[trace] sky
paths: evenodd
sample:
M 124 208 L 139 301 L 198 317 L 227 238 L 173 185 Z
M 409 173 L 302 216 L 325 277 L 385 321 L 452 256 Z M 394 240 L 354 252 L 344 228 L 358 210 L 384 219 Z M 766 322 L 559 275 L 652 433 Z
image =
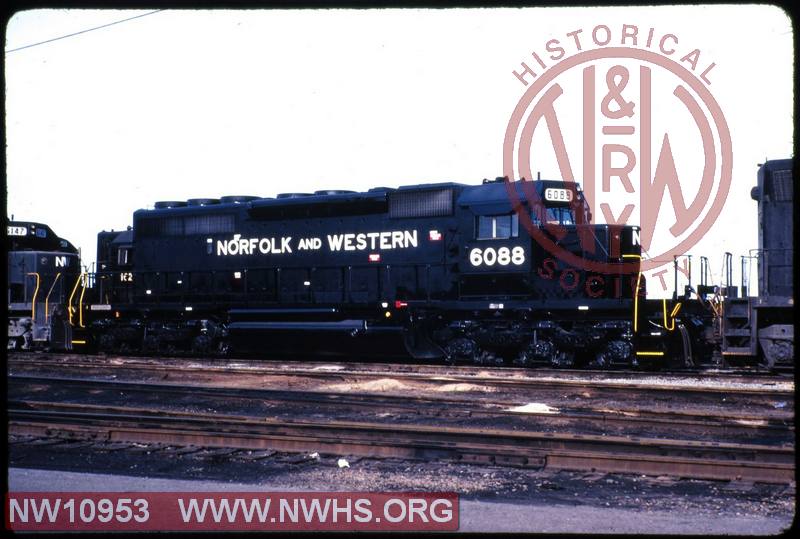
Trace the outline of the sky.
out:
M 650 27 L 656 36 L 675 35 L 677 56 L 700 49 L 699 70 L 714 62 L 707 86 L 723 113 L 732 138 L 733 170 L 730 193 L 714 225 L 689 253 L 709 256 L 718 281 L 725 250 L 737 256 L 757 247 L 757 206 L 750 198 L 758 162 L 791 156 L 793 145 L 793 31 L 790 19 L 776 6 L 719 6 L 402 10 L 167 10 L 75 36 L 11 52 L 17 48 L 146 13 L 142 10 L 35 10 L 16 13 L 7 25 L 5 49 L 8 217 L 45 223 L 81 248 L 85 263 L 95 260 L 96 232 L 127 227 L 135 210 L 152 207 L 154 201 L 235 195 L 273 196 L 278 193 L 332 189 L 366 190 L 372 187 L 451 181 L 474 184 L 503 174 L 503 143 L 512 112 L 528 88 L 512 72 L 537 64 L 531 53 L 545 54 L 545 43 L 555 37 L 565 47 L 565 59 L 578 52 L 567 33 L 581 28 L 584 49 L 597 48 L 588 37 L 597 25 L 607 25 L 614 40 L 620 40 L 623 24 L 637 25 L 643 37 Z M 653 129 L 669 133 L 681 181 L 690 192 L 699 185 L 700 139 L 685 113 L 674 112 L 662 94 L 653 109 Z M 545 178 L 561 179 L 546 130 L 535 129 L 533 168 Z M 563 105 L 558 112 L 568 146 L 581 137 L 579 107 Z M 579 77 L 576 70 L 561 80 L 565 101 L 579 99 Z M 603 72 L 615 62 L 598 64 L 598 97 L 608 92 Z M 668 77 L 654 70 L 654 87 L 671 88 Z M 673 211 L 668 203 L 659 218 L 669 219 Z M 632 71 L 631 88 L 639 84 Z M 611 159 L 619 167 L 620 154 Z

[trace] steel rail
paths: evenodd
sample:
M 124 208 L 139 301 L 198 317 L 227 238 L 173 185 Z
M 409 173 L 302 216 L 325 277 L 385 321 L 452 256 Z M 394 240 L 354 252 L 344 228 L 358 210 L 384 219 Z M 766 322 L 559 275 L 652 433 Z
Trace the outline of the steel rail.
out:
M 9 408 L 9 434 L 55 436 L 115 442 L 157 443 L 245 449 L 269 449 L 283 451 L 317 451 L 321 453 L 418 459 L 431 458 L 557 469 L 584 470 L 776 483 L 791 483 L 795 477 L 794 445 L 773 446 L 614 436 L 583 435 L 489 429 L 469 429 L 449 427 L 352 422 L 283 421 L 266 418 L 167 412 L 159 410 L 47 403 L 26 409 L 17 405 Z
M 318 406 L 351 407 L 375 410 L 401 412 L 418 416 L 508 418 L 523 421 L 535 421 L 539 426 L 551 425 L 563 428 L 565 423 L 602 430 L 607 427 L 681 429 L 685 435 L 691 432 L 707 436 L 794 437 L 794 416 L 789 413 L 776 413 L 768 417 L 754 414 L 735 414 L 719 412 L 710 418 L 707 411 L 664 411 L 628 408 L 619 410 L 599 409 L 560 409 L 555 412 L 521 412 L 512 410 L 519 402 L 505 401 L 501 402 L 447 397 L 394 396 L 381 394 L 320 391 L 294 391 L 254 388 L 187 385 L 178 383 L 146 382 L 18 375 L 8 376 L 9 388 L 27 385 L 48 385 L 61 389 L 69 387 L 83 389 L 95 394 L 99 391 L 123 392 L 127 394 L 137 392 L 151 396 L 156 393 L 178 398 L 189 396 L 195 399 L 217 399 L 227 403 L 234 399 L 254 400 L 261 404 L 270 403 L 275 407 L 304 403 Z M 35 394 L 41 398 L 41 390 Z
M 686 370 L 650 371 L 623 369 L 557 369 L 549 367 L 530 367 L 429 364 L 405 363 L 395 363 L 384 361 L 357 361 L 332 359 L 328 361 L 297 359 L 286 360 L 247 358 L 201 358 L 189 356 L 162 356 L 108 355 L 42 352 L 12 352 L 8 359 L 12 360 L 29 361 L 38 359 L 48 361 L 58 360 L 69 361 L 79 360 L 102 363 L 123 361 L 132 364 L 157 364 L 186 366 L 187 362 L 203 363 L 193 368 L 246 370 L 272 372 L 276 369 L 289 370 L 300 368 L 322 368 L 334 366 L 361 372 L 396 372 L 469 376 L 488 375 L 499 377 L 556 377 L 568 379 L 578 377 L 586 379 L 610 377 L 651 378 L 656 376 L 689 378 L 699 381 L 723 380 L 733 382 L 750 383 L 759 378 L 765 383 L 787 382 L 788 378 L 766 370 L 756 369 L 708 370 L 704 371 Z
M 173 372 L 177 370 L 182 374 L 194 373 L 205 374 L 271 376 L 298 376 L 323 379 L 338 378 L 358 379 L 363 378 L 380 379 L 388 376 L 400 380 L 420 381 L 439 384 L 460 383 L 474 383 L 507 388 L 592 389 L 598 391 L 637 391 L 682 393 L 686 395 L 707 394 L 726 394 L 755 396 L 759 398 L 794 398 L 794 388 L 773 388 L 748 382 L 752 387 L 709 385 L 635 383 L 617 382 L 594 379 L 533 377 L 485 375 L 485 370 L 479 375 L 442 374 L 415 372 L 395 372 L 388 370 L 349 370 L 345 365 L 341 370 L 306 368 L 282 368 L 278 367 L 234 368 L 230 366 L 194 365 L 167 363 L 137 363 L 125 358 L 123 363 L 84 361 L 56 363 L 38 360 L 19 361 L 15 358 L 9 358 L 8 367 L 21 368 L 82 369 L 108 367 L 117 370 Z

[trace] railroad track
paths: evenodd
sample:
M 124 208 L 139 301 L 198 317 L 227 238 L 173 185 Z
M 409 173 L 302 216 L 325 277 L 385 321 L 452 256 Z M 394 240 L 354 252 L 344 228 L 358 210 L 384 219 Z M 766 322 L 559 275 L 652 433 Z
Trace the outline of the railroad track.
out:
M 321 453 L 423 459 L 442 459 L 543 468 L 677 476 L 710 479 L 787 483 L 794 480 L 794 446 L 773 446 L 578 434 L 391 424 L 370 422 L 314 421 L 289 421 L 217 414 L 209 415 L 153 409 L 59 403 L 13 402 L 8 409 L 10 435 L 54 436 L 97 441 L 151 443 L 281 451 L 316 451 Z
M 663 377 L 676 377 L 698 381 L 721 380 L 744 383 L 761 380 L 765 383 L 786 381 L 787 377 L 779 373 L 757 368 L 721 369 L 708 369 L 701 371 L 686 369 L 681 370 L 653 371 L 622 369 L 558 369 L 546 367 L 534 367 L 490 366 L 400 363 L 377 360 L 338 360 L 320 361 L 316 359 L 301 358 L 290 360 L 239 358 L 207 358 L 172 356 L 153 356 L 82 354 L 54 352 L 11 352 L 8 360 L 19 361 L 41 361 L 82 364 L 123 362 L 133 365 L 162 365 L 205 367 L 216 369 L 247 370 L 268 372 L 304 369 L 308 370 L 333 368 L 360 372 L 409 373 L 460 376 L 483 376 L 491 374 L 500 377 L 529 377 L 602 379 L 610 377 L 642 378 Z
M 10 370 L 67 369 L 112 369 L 116 372 L 145 373 L 179 373 L 183 376 L 294 376 L 316 379 L 379 379 L 389 377 L 394 379 L 436 384 L 469 383 L 502 388 L 531 389 L 591 389 L 594 393 L 624 390 L 629 392 L 680 393 L 687 395 L 711 394 L 744 395 L 754 399 L 770 400 L 785 398 L 793 401 L 794 389 L 793 381 L 774 376 L 757 378 L 737 375 L 695 375 L 679 377 L 649 373 L 608 371 L 603 373 L 594 371 L 569 372 L 503 368 L 491 369 L 468 367 L 437 367 L 402 364 L 368 363 L 330 363 L 286 362 L 267 366 L 263 363 L 206 361 L 169 358 L 111 357 L 58 354 L 32 357 L 26 354 L 14 354 L 9 357 L 8 365 Z
M 437 458 L 556 469 L 589 470 L 783 483 L 794 481 L 793 383 L 774 379 L 701 379 L 698 386 L 683 379 L 650 380 L 641 372 L 616 382 L 570 372 L 567 376 L 540 377 L 530 371 L 508 370 L 488 372 L 482 369 L 377 364 L 293 363 L 274 364 L 143 358 L 112 358 L 58 355 L 58 359 L 13 355 L 8 362 L 9 434 L 242 449 L 262 449 L 408 458 Z M 461 396 L 428 392 L 399 394 L 319 390 L 286 390 L 286 380 L 301 378 L 322 381 L 398 379 L 433 387 L 462 382 L 502 389 L 502 393 Z M 547 412 L 522 414 L 509 409 L 530 396 L 548 394 L 564 401 L 555 414 Z M 617 405 L 621 403 L 651 402 L 655 395 L 660 401 L 697 403 L 705 399 L 709 407 L 680 410 Z M 592 398 L 577 404 L 566 397 L 571 393 L 589 396 L 613 395 L 614 409 L 592 408 Z M 207 405 L 220 411 L 235 401 L 240 407 L 238 413 L 205 413 L 174 409 L 176 402 L 193 402 L 193 409 Z M 257 387 L 266 377 L 283 385 L 283 389 Z M 287 409 L 312 411 L 304 416 L 285 414 Z M 120 407 L 119 395 L 138 397 Z M 308 419 L 324 409 L 325 421 Z M 343 409 L 358 420 L 340 418 Z M 388 417 L 376 422 L 376 409 Z M 57 402 L 71 399 L 106 402 Z M 57 396 L 58 392 L 72 391 L 72 397 Z M 157 408 L 143 396 L 157 400 Z M 158 381 L 167 377 L 177 382 Z
M 17 375 L 8 376 L 9 399 L 34 397 L 41 400 L 45 395 L 50 400 L 99 400 L 170 403 L 193 403 L 217 410 L 233 406 L 262 414 L 296 416 L 304 413 L 333 415 L 375 416 L 378 412 L 389 421 L 405 420 L 470 421 L 486 422 L 493 420 L 524 428 L 546 428 L 550 430 L 570 430 L 574 432 L 629 432 L 663 436 L 678 433 L 685 437 L 738 440 L 769 440 L 775 443 L 788 443 L 794 439 L 794 417 L 790 411 L 773 411 L 770 415 L 724 411 L 716 411 L 712 417 L 705 410 L 665 410 L 629 407 L 601 408 L 567 406 L 558 408 L 543 407 L 520 411 L 519 407 L 525 403 L 514 399 L 497 400 L 461 398 L 450 395 L 392 395 L 327 391 L 294 391 L 233 387 L 204 386 L 157 382 L 136 382 L 87 378 Z

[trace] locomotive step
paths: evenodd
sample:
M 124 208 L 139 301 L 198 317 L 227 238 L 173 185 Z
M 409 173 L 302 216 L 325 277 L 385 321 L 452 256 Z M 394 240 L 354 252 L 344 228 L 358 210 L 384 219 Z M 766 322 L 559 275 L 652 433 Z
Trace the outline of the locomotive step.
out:
M 729 347 L 721 353 L 724 355 L 737 355 L 746 356 L 753 355 L 753 352 L 750 347 Z
M 730 328 L 726 328 L 724 332 L 724 337 L 750 337 L 752 334 L 752 330 L 749 328 L 738 329 Z

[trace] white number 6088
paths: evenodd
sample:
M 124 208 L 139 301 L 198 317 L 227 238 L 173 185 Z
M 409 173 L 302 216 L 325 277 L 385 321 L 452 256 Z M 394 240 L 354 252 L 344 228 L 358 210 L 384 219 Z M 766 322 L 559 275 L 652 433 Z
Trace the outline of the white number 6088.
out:
M 469 256 L 470 264 L 475 267 L 484 266 L 490 267 L 495 265 L 506 266 L 510 264 L 521 265 L 525 263 L 525 253 L 522 247 L 518 246 L 511 249 L 507 247 L 501 247 L 497 249 L 491 247 L 484 249 L 474 248 L 470 251 Z

